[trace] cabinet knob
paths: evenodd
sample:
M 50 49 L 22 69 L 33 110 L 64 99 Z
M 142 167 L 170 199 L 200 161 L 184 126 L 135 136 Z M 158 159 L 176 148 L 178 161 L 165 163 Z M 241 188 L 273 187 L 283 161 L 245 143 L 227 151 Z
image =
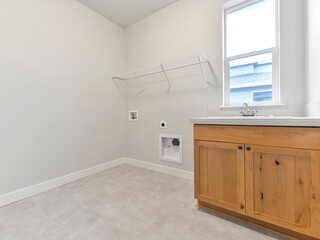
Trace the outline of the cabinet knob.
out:
M 241 150 L 244 148 L 241 146 L 239 146 L 238 149 Z
M 280 165 L 280 162 L 276 160 L 275 163 L 276 165 Z
M 240 209 L 244 209 L 245 207 L 242 203 L 240 206 Z
M 251 147 L 247 147 L 247 150 L 250 151 L 251 149 Z

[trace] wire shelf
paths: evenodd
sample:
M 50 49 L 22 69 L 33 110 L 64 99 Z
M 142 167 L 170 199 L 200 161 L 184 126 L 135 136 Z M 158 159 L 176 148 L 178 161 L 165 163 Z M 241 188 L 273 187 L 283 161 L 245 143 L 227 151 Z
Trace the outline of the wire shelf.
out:
M 199 65 L 205 82 L 211 84 L 207 79 L 204 66 L 206 64 L 208 64 L 210 70 L 214 76 L 213 68 L 210 61 L 204 54 L 201 53 L 193 56 L 180 59 L 164 64 L 160 64 L 132 71 L 119 74 L 112 76 L 112 80 L 116 80 L 125 81 L 135 79 L 138 81 L 142 89 L 142 92 L 146 90 L 141 78 L 153 75 L 154 74 L 158 74 L 163 73 L 168 84 L 171 89 L 172 84 L 168 76 L 168 72 L 193 66 Z

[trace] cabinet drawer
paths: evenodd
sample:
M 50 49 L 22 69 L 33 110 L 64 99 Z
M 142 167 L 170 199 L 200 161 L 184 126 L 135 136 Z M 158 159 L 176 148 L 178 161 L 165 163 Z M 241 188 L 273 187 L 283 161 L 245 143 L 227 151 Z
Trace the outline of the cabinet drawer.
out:
M 252 144 L 270 146 L 274 146 L 295 148 L 320 150 L 320 128 L 308 128 L 286 127 L 270 127 L 248 126 L 228 126 L 206 125 L 194 125 L 194 140 L 211 141 L 235 143 Z

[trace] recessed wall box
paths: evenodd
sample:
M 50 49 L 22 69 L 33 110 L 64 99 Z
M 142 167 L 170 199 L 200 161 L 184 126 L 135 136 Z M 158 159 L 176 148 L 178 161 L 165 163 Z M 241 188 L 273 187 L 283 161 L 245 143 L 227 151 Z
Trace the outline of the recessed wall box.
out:
M 128 112 L 129 116 L 129 121 L 138 121 L 138 111 L 130 111 Z
M 159 156 L 160 160 L 180 164 L 182 164 L 182 136 L 178 135 L 177 135 L 160 134 L 159 143 Z

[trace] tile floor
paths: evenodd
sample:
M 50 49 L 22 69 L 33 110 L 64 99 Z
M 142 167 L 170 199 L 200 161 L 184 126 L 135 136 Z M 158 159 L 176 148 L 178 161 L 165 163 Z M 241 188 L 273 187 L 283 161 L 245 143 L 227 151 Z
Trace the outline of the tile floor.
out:
M 0 240 L 83 240 L 165 240 L 230 240 L 234 239 L 241 240 L 259 240 L 286 239 L 242 223 L 197 208 L 193 196 L 193 182 L 164 174 L 127 165 L 122 165 L 38 195 L 2 208 L 0 208 Z

